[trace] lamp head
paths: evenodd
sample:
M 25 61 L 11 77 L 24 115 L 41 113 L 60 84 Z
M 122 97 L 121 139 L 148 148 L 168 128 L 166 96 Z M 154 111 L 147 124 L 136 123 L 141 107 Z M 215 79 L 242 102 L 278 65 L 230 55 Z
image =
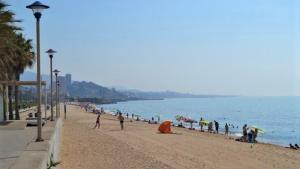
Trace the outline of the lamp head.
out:
M 46 52 L 49 56 L 51 59 L 53 57 L 54 53 L 58 53 L 52 49 L 47 50 Z
M 30 5 L 26 6 L 26 8 L 31 9 L 33 12 L 34 16 L 38 19 L 41 17 L 42 13 L 42 12 L 44 9 L 48 9 L 50 7 L 46 5 L 45 5 L 38 1 L 35 2 Z
M 56 77 L 57 75 L 60 71 L 56 69 L 52 71 L 55 73 Z

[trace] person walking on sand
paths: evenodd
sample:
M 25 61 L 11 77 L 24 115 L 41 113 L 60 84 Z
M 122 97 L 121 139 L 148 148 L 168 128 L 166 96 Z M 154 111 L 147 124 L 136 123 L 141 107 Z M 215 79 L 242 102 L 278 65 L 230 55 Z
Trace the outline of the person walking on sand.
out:
M 125 129 L 124 128 L 124 116 L 123 118 L 122 113 L 119 113 L 118 119 L 120 122 L 121 130 Z
M 67 107 L 67 104 L 65 102 L 64 107 L 64 119 L 66 120 Z
M 95 123 L 94 130 L 97 126 L 97 128 L 100 128 L 100 113 L 99 113 L 96 120 L 96 125 Z
M 128 120 L 129 114 L 127 113 L 126 115 Z
M 225 135 L 228 136 L 229 132 L 229 127 L 227 123 L 225 125 Z

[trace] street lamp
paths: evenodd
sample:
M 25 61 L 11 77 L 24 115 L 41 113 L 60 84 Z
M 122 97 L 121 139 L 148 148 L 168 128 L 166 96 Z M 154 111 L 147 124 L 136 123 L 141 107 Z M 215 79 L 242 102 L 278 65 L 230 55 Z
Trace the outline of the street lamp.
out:
M 58 95 L 58 91 L 59 83 L 57 78 L 58 74 L 60 71 L 56 69 L 53 71 L 55 73 L 56 85 L 56 119 L 59 117 L 58 112 L 58 106 L 59 102 L 58 98 L 59 96 Z
M 37 129 L 38 127 L 37 133 L 37 137 L 36 141 L 43 141 L 42 136 L 42 127 L 41 108 L 41 82 L 40 63 L 40 20 L 42 13 L 43 10 L 49 8 L 49 6 L 43 4 L 38 1 L 37 1 L 32 4 L 25 7 L 32 10 L 34 15 L 36 19 L 36 35 L 37 53 L 37 97 L 38 101 L 37 112 L 38 116 L 37 121 Z
M 58 107 L 57 105 L 58 109 L 58 114 L 60 118 L 60 89 L 59 91 L 60 87 L 60 82 L 58 79 L 57 86 L 58 90 L 57 88 L 58 98 L 58 102 L 57 100 L 58 103 Z
M 45 52 L 49 55 L 50 61 L 50 98 L 51 114 L 51 121 L 55 120 L 53 118 L 53 75 L 52 71 L 53 73 L 52 66 L 52 60 L 54 53 L 55 53 L 57 52 L 52 49 L 50 49 L 47 51 Z

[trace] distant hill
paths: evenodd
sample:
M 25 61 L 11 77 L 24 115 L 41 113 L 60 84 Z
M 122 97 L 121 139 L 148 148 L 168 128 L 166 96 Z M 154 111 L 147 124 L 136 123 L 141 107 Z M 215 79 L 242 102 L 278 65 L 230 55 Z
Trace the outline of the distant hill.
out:
M 21 78 L 20 76 L 21 81 L 35 81 L 37 77 L 36 78 L 36 74 L 35 72 L 25 71 L 21 76 Z M 48 86 L 50 83 L 50 76 L 48 75 L 43 75 L 42 73 L 42 79 L 44 82 L 45 80 Z
M 119 101 L 138 100 L 152 100 L 172 98 L 197 98 L 218 97 L 227 97 L 229 96 L 215 95 L 198 95 L 186 93 L 182 93 L 170 91 L 156 92 L 150 92 L 131 89 L 126 89 L 128 88 L 118 86 L 111 88 L 105 87 L 92 82 L 80 81 L 74 81 L 69 87 L 68 85 L 67 91 L 68 95 L 72 98 L 81 98 L 82 101 L 90 101 L 100 103 L 114 103 Z M 36 74 L 33 72 L 25 71 L 21 76 L 21 80 L 29 81 L 32 80 L 36 80 Z M 42 75 L 43 80 L 47 81 L 47 84 L 50 84 L 50 77 L 47 75 Z
M 226 97 L 228 96 L 216 95 L 198 95 L 186 93 L 182 93 L 170 91 L 158 92 L 148 92 L 136 90 L 126 90 L 118 89 L 118 91 L 128 96 L 129 97 L 141 98 L 146 99 L 159 99 L 176 98 L 199 98 L 216 97 Z
M 68 88 L 68 92 L 72 97 L 91 98 L 113 99 L 122 99 L 128 98 L 127 95 L 124 94 L 115 90 L 104 87 L 91 82 L 81 81 L 83 82 L 74 81 L 70 87 Z

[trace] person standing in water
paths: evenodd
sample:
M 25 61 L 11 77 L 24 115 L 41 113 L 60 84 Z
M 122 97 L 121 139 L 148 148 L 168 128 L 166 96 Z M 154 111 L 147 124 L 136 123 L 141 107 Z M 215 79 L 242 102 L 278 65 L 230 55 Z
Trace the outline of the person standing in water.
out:
M 253 133 L 253 138 L 252 143 L 256 143 L 257 141 L 256 140 L 258 133 L 258 129 L 256 127 Z
M 118 119 L 120 122 L 121 130 L 125 129 L 124 128 L 124 116 L 123 118 L 122 113 L 119 113 Z
M 218 134 L 219 124 L 217 121 L 214 121 L 215 125 L 215 129 L 217 134 Z
M 199 123 L 200 127 L 200 131 L 203 132 L 203 121 L 202 123 L 203 119 L 201 116 Z
M 225 135 L 227 135 L 228 137 L 229 131 L 229 127 L 227 123 L 225 125 Z
M 96 123 L 94 127 L 95 130 L 96 127 L 100 128 L 100 114 L 99 112 L 96 120 Z
M 243 141 L 246 142 L 247 140 L 247 125 L 246 123 L 243 127 Z

